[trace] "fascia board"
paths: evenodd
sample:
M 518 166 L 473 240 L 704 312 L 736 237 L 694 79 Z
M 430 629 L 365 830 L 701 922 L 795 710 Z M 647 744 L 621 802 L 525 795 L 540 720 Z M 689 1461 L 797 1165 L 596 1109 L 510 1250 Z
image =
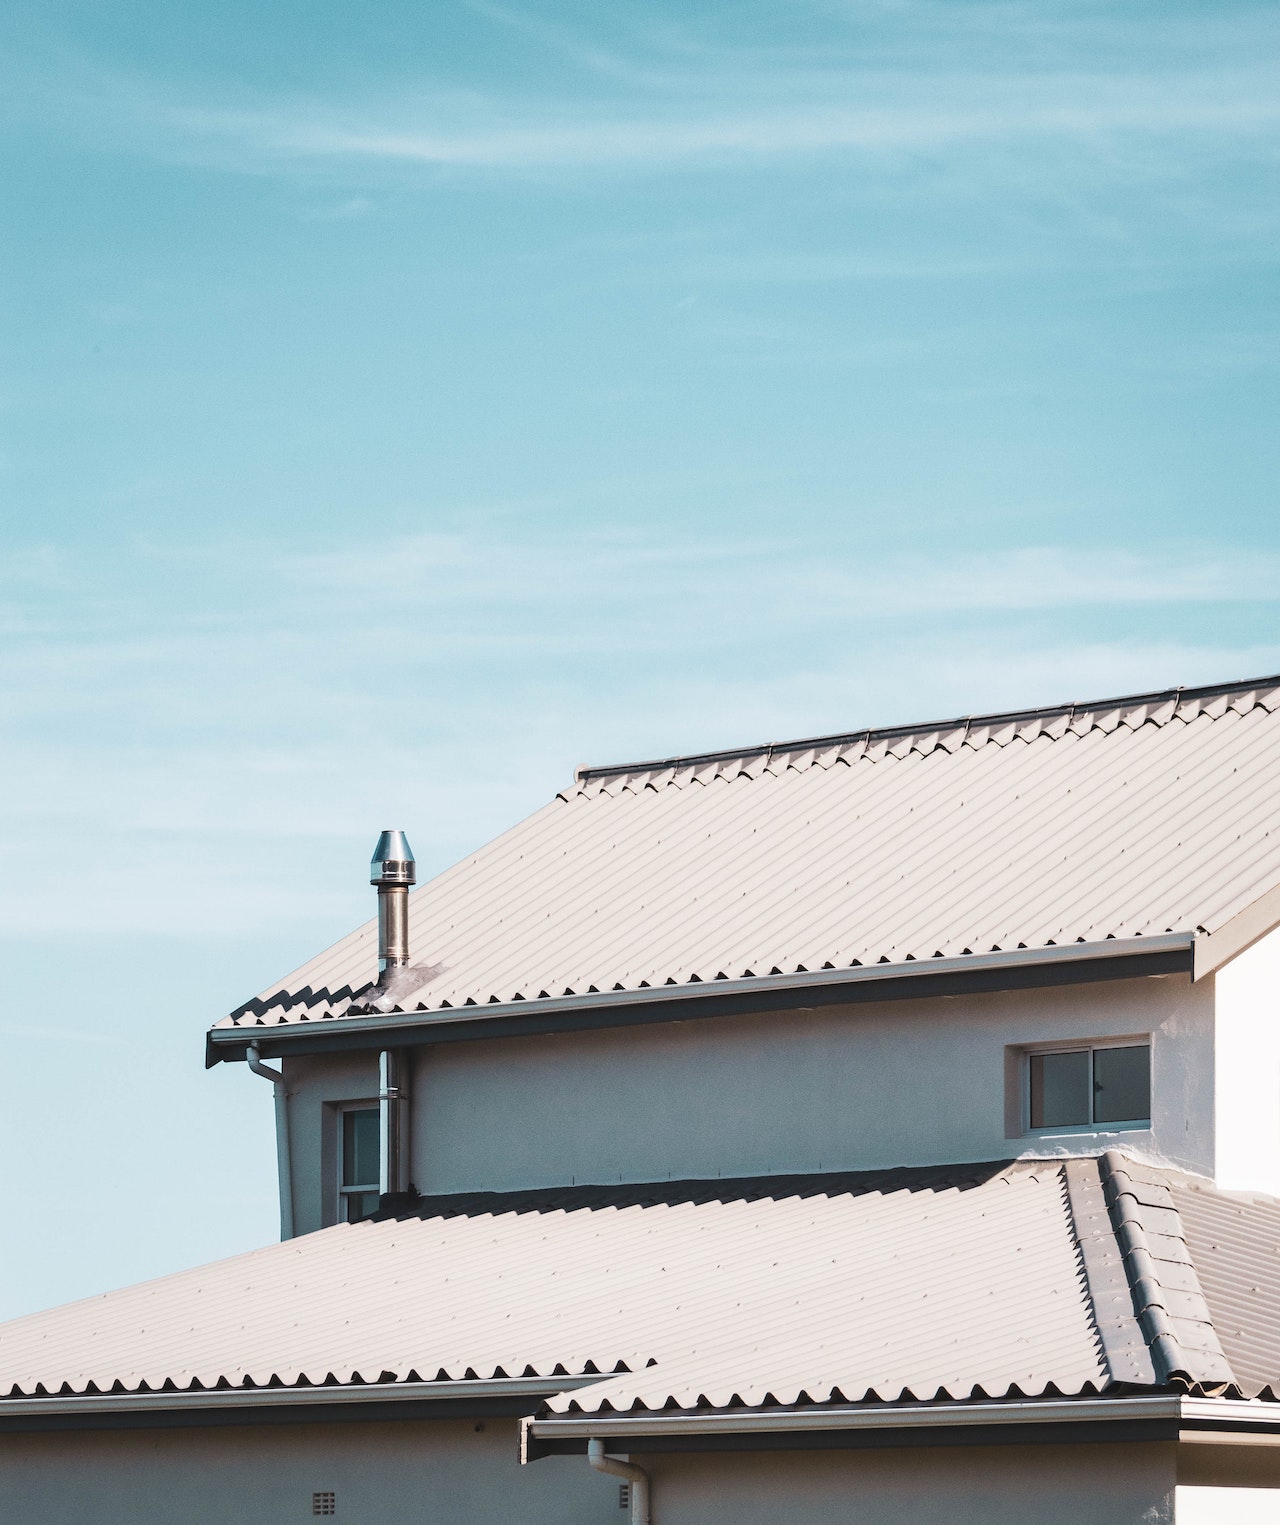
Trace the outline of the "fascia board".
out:
M 1230 1430 L 1261 1443 L 1280 1443 L 1280 1404 L 1257 1399 L 1221 1399 L 1185 1397 L 1180 1400 L 1181 1408 L 1180 1417 L 1184 1423 L 1194 1427 L 1182 1432 L 1181 1439 L 1207 1442 L 1228 1439 Z
M 6 1419 L 119 1414 L 285 1408 L 313 1409 L 352 1404 L 402 1404 L 407 1401 L 453 1403 L 461 1401 L 527 1397 L 541 1398 L 601 1382 L 599 1374 L 576 1378 L 554 1377 L 474 1380 L 427 1383 L 340 1384 L 303 1387 L 222 1388 L 191 1391 L 65 1395 L 0 1399 L 0 1431 Z
M 524 1419 L 521 1428 L 535 1441 L 580 1440 L 606 1436 L 623 1443 L 628 1437 L 717 1436 L 858 1430 L 921 1430 L 1019 1424 L 1032 1425 L 1170 1420 L 1186 1426 L 1179 1438 L 1203 1442 L 1250 1434 L 1260 1444 L 1280 1443 L 1280 1404 L 1245 1400 L 1199 1399 L 1170 1394 L 1148 1396 L 1082 1399 L 939 1403 L 914 1407 L 894 1404 L 835 1406 L 825 1408 L 638 1415 L 603 1413 Z
M 1200 980 L 1242 953 L 1280 925 L 1280 884 L 1265 892 L 1212 933 L 1199 933 L 1194 942 L 1193 980 Z
M 761 977 L 466 1006 L 423 1012 L 397 1012 L 236 1027 L 216 1027 L 208 1030 L 209 1063 L 241 1057 L 251 1041 L 270 1057 L 316 1044 L 350 1047 L 352 1038 L 382 1036 L 402 1042 L 433 1042 L 432 1033 L 464 1031 L 467 1037 L 484 1037 L 485 1027 L 517 1022 L 535 1034 L 541 1022 L 579 1018 L 588 1026 L 597 1015 L 601 1024 L 651 1021 L 654 1009 L 663 1011 L 660 1021 L 715 1014 L 717 1006 L 729 1010 L 742 999 L 802 1008 L 806 994 L 821 1004 L 836 1004 L 846 992 L 851 1000 L 905 995 L 918 982 L 962 981 L 977 977 L 1056 969 L 1064 978 L 1085 977 L 1086 966 L 1105 979 L 1107 965 L 1119 960 L 1174 961 L 1170 966 L 1190 969 L 1196 934 L 1178 932 L 1092 942 L 1006 950 L 961 956 Z
M 1180 1399 L 1175 1394 L 1135 1398 L 1064 1400 L 1030 1400 L 1023 1402 L 944 1403 L 915 1407 L 890 1404 L 799 1409 L 738 1411 L 701 1414 L 655 1414 L 640 1416 L 612 1413 L 527 1419 L 522 1424 L 535 1440 L 646 1437 L 666 1435 L 708 1436 L 844 1430 L 908 1429 L 1024 1423 L 1035 1424 L 1181 1418 Z

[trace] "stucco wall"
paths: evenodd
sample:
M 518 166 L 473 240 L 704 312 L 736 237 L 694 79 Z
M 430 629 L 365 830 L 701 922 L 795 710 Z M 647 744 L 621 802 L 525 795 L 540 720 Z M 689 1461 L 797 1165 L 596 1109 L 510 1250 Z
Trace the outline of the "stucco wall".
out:
M 1174 1446 L 1162 1444 L 1090 1446 L 1027 1446 L 847 1451 L 782 1452 L 769 1454 L 634 1457 L 652 1471 L 654 1525 L 833 1525 L 1082 1525 L 1162 1525 L 1173 1520 Z
M 841 1169 L 1000 1158 L 1025 1150 L 1078 1152 L 1118 1142 L 1207 1175 L 1213 1168 L 1213 982 L 1193 986 L 1184 975 L 1047 989 L 676 1023 L 556 1036 L 444 1045 L 420 1051 L 415 1074 L 412 1176 L 420 1191 L 507 1189 L 536 1185 Z M 1006 1124 L 1005 1073 L 1009 1046 L 1049 1041 L 1132 1036 L 1153 1033 L 1153 1125 L 1150 1131 L 1011 1138 Z
M 0 1438 L 0 1519 L 52 1525 L 277 1525 L 310 1519 L 312 1491 L 332 1489 L 336 1495 L 335 1525 L 625 1525 L 614 1480 L 593 1473 L 582 1457 L 553 1457 L 522 1468 L 516 1463 L 514 1423 L 492 1420 L 478 1433 L 471 1421 L 125 1432 Z M 654 1477 L 654 1525 L 828 1525 L 842 1521 L 879 1525 L 1156 1525 L 1172 1522 L 1173 1447 L 1113 1445 L 1094 1447 L 1022 1447 L 645 1457 Z
M 1217 1037 L 1215 1090 L 1216 1178 L 1219 1185 L 1228 1190 L 1257 1190 L 1280 1195 L 1280 934 L 1271 933 L 1214 975 Z
M 378 1092 L 378 1055 L 368 1054 L 314 1056 L 285 1061 L 282 1067 L 285 1077 L 292 1177 L 294 1185 L 294 1223 L 296 1235 L 312 1231 L 336 1221 L 337 1145 L 337 1111 L 342 1104 L 376 1099 Z
M 1275 1525 L 1280 1519 L 1280 1494 L 1270 1489 L 1246 1487 L 1204 1487 L 1179 1485 L 1176 1490 L 1175 1518 L 1178 1525 Z
M 478 1433 L 473 1421 L 334 1424 L 0 1437 L 0 1520 L 36 1525 L 282 1525 L 312 1519 L 312 1492 L 331 1489 L 336 1495 L 335 1525 L 375 1525 L 427 1521 L 520 1525 L 617 1525 L 617 1488 L 577 1458 L 552 1458 L 535 1468 L 517 1466 L 515 1421 L 489 1419 Z

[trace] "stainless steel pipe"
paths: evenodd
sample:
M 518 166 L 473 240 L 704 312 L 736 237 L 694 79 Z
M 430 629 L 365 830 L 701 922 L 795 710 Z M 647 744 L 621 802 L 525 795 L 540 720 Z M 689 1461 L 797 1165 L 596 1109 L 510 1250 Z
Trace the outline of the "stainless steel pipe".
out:
M 378 892 L 378 964 L 380 980 L 390 970 L 406 967 L 409 963 L 408 893 L 416 878 L 416 864 L 405 834 L 398 830 L 384 830 L 379 837 L 370 865 L 370 881 Z

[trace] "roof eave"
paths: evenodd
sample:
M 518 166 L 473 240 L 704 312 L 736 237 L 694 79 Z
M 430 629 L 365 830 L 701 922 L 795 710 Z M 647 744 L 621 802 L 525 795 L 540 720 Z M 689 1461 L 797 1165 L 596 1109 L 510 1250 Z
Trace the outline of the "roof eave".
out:
M 1224 966 L 1280 926 L 1280 884 L 1273 886 L 1250 902 L 1213 931 L 1200 933 L 1195 942 L 1193 979 L 1198 980 Z
M 919 999 L 994 990 L 1193 972 L 1196 933 L 1181 931 L 1093 942 L 1012 949 L 856 967 L 580 994 L 423 1011 L 405 1011 L 209 1029 L 206 1042 L 206 1064 L 242 1059 L 250 1042 L 270 1057 L 515 1036 L 894 999 Z
M 1268 1445 L 1280 1444 L 1280 1405 L 1247 1400 L 1193 1398 L 1174 1393 L 1001 1401 L 976 1400 L 919 1404 L 840 1405 L 699 1412 L 601 1413 L 532 1417 L 521 1420 L 523 1460 L 585 1449 L 589 1439 L 600 1438 L 622 1450 L 695 1450 L 842 1445 L 903 1445 L 999 1442 L 1000 1432 L 1035 1425 L 1037 1440 L 1081 1442 L 1096 1437 L 1102 1425 L 1108 1438 L 1142 1438 L 1202 1442 L 1221 1440 Z
M 584 1376 L 464 1380 L 433 1382 L 392 1382 L 291 1386 L 242 1387 L 0 1398 L 0 1433 L 51 1429 L 120 1428 L 275 1422 L 339 1422 L 354 1418 L 381 1419 L 396 1417 L 464 1417 L 487 1414 L 525 1415 L 547 1397 L 604 1380 L 598 1373 Z

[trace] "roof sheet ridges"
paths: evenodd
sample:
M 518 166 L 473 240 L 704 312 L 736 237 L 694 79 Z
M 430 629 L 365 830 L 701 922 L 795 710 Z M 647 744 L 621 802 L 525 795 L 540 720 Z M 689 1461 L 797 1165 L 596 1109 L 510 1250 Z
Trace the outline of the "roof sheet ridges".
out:
M 1214 718 L 1232 708 L 1242 714 L 1258 705 L 1271 711 L 1280 706 L 1280 674 L 1199 688 L 1181 687 L 1107 699 L 885 727 L 630 763 L 582 766 L 575 770 L 575 789 L 565 792 L 590 795 L 621 788 L 656 788 L 708 782 L 717 776 L 752 777 L 781 768 L 825 767 L 862 758 L 870 760 L 993 744 L 1003 746 L 1016 740 L 1029 741 L 1043 735 L 1056 739 L 1069 733 L 1080 735 L 1096 729 L 1111 731 L 1123 725 L 1133 730 L 1144 724 L 1166 725 L 1174 720 L 1188 721 L 1205 712 Z
M 1212 935 L 1280 882 L 1280 842 L 1271 805 L 1280 787 L 1280 678 L 956 722 L 947 729 L 859 732 L 860 756 L 899 757 L 894 766 L 833 765 L 842 737 L 792 743 L 801 750 L 672 759 L 651 775 L 585 770 L 584 782 L 411 893 L 411 975 L 403 991 L 369 993 L 377 962 L 376 924 L 372 919 L 238 1009 L 225 1025 L 284 1026 L 396 1009 L 411 1013 L 570 998 L 588 1005 L 598 995 L 746 979 L 760 989 L 773 977 L 1077 944 L 1130 943 L 1161 934 Z M 681 782 L 719 777 L 713 788 Z
M 1175 1387 L 1216 1397 L 1243 1388 L 1275 1402 L 1273 1387 L 1233 1380 L 1213 1320 L 1229 1320 L 1233 1347 L 1258 1369 L 1274 1370 L 1280 1203 L 1246 1203 L 1120 1155 L 1100 1161 L 1050 1159 L 791 1176 L 581 1187 L 429 1198 L 393 1217 L 335 1228 L 0 1326 L 0 1396 L 269 1389 L 368 1384 L 372 1388 L 510 1377 L 600 1377 L 552 1397 L 551 1412 L 646 1411 L 1077 1395 Z M 1175 1196 L 1197 1212 L 1194 1258 L 1186 1246 Z M 1150 1353 L 1166 1335 L 1175 1351 L 1156 1364 Z M 1206 1304 L 1197 1272 L 1213 1290 Z
M 1180 1380 L 1201 1392 L 1221 1392 L 1236 1386 L 1235 1378 L 1218 1339 L 1166 1176 L 1111 1149 L 1098 1160 L 1102 1186 L 1131 1293 L 1133 1311 L 1146 1338 L 1158 1383 Z
M 1280 1393 L 1280 1288 L 1276 1285 L 1280 1266 L 1280 1199 L 1221 1192 L 1202 1180 L 1170 1177 L 1171 1194 L 1184 1228 L 1186 1241 L 1216 1332 L 1243 1396 L 1275 1399 Z

